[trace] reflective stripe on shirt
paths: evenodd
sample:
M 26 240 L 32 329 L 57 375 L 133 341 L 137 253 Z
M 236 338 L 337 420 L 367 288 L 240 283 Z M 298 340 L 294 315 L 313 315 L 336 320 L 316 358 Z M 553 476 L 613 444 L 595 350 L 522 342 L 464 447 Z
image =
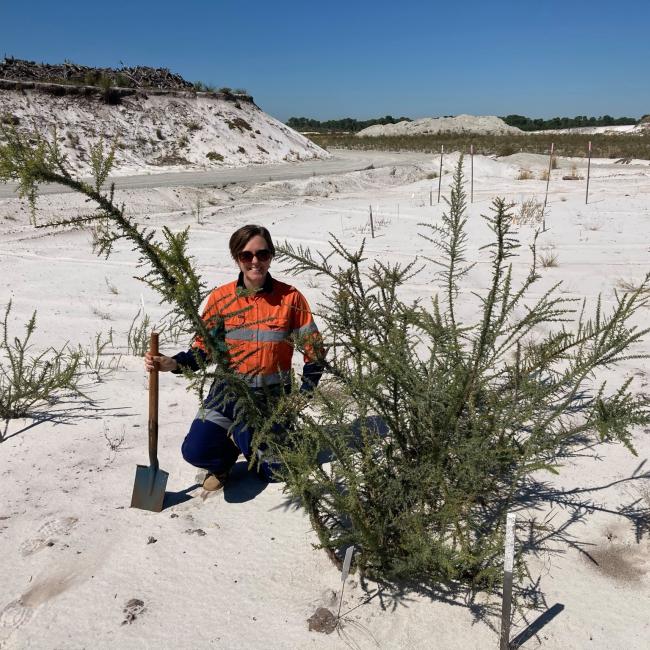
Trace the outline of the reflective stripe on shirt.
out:
M 226 332 L 225 337 L 227 339 L 241 341 L 277 342 L 285 340 L 288 336 L 289 332 L 286 330 L 269 330 L 245 328 L 238 328 Z
M 314 321 L 312 321 L 299 328 L 292 330 L 292 335 L 299 337 L 304 336 L 310 333 L 318 332 L 318 329 Z

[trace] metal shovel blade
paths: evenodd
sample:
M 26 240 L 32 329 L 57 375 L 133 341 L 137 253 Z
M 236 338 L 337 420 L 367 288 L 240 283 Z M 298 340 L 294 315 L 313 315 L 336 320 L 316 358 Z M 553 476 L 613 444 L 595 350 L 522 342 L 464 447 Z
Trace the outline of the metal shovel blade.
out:
M 137 465 L 134 485 L 131 503 L 131 507 L 157 512 L 162 510 L 168 476 L 168 472 L 149 466 Z

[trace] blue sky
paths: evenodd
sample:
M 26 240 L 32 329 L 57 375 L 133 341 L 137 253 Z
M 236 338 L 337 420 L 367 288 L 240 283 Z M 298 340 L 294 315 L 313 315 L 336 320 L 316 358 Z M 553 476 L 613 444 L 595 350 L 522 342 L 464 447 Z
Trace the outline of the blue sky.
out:
M 331 119 L 350 116 L 361 119 L 386 115 L 418 117 L 461 114 L 522 114 L 531 117 L 573 116 L 579 114 L 639 117 L 650 112 L 650 2 L 646 0 L 623 2 L 548 0 L 536 3 L 493 0 L 436 1 L 331 0 L 324 2 L 269 0 L 112 1 L 104 4 L 76 0 L 16 2 L 0 0 L 0 54 L 54 63 L 67 60 L 94 66 L 144 65 L 166 67 L 190 80 L 250 90 L 260 108 L 281 119 L 297 116 Z

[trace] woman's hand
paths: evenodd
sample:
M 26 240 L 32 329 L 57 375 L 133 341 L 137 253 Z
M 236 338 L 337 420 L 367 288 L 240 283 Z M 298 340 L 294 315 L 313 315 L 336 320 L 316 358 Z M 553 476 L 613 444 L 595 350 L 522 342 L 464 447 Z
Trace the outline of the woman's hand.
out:
M 157 370 L 163 372 L 173 371 L 178 368 L 178 364 L 174 358 L 163 355 L 153 356 L 148 350 L 144 356 L 144 360 L 145 370 L 151 372 L 149 371 Z

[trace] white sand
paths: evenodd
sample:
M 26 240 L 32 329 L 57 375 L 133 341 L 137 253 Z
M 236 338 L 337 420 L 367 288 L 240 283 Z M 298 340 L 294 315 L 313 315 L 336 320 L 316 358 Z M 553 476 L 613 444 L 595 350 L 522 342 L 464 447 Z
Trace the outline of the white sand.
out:
M 508 134 L 521 134 L 522 130 L 506 124 L 501 118 L 494 116 L 459 115 L 452 117 L 424 118 L 411 121 L 403 121 L 396 124 L 374 125 L 366 128 L 357 133 L 357 137 L 400 136 L 434 134 L 442 132 L 467 132 L 479 134 L 493 134 L 497 135 Z
M 117 141 L 114 175 L 124 175 L 194 169 L 211 169 L 328 157 L 327 152 L 274 118 L 261 111 L 254 103 L 229 101 L 206 94 L 140 95 L 125 97 L 119 106 L 109 106 L 95 98 L 57 97 L 26 89 L 26 92 L 0 91 L 0 116 L 10 115 L 19 120 L 18 129 L 36 128 L 41 133 L 50 133 L 56 127 L 58 140 L 72 167 L 82 176 L 90 173 L 90 148 L 101 134 L 108 142 Z
M 497 648 L 496 617 L 478 617 L 476 609 L 415 593 L 377 595 L 372 582 L 365 591 L 355 574 L 346 585 L 343 611 L 351 610 L 340 636 L 308 632 L 306 621 L 319 605 L 335 609 L 340 576 L 323 552 L 312 548 L 317 540 L 305 515 L 284 497 L 281 485 L 264 486 L 245 472 L 242 460 L 225 492 L 202 499 L 196 471 L 182 460 L 179 447 L 196 409 L 196 398 L 184 390 L 184 380 L 166 374 L 161 377 L 160 464 L 170 475 L 167 491 L 179 493 L 178 503 L 158 514 L 128 508 L 136 465 L 146 463 L 146 380 L 140 359 L 125 355 L 126 332 L 142 300 L 154 320 L 166 311 L 136 279 L 136 255 L 122 242 L 108 262 L 93 256 L 85 230 L 56 234 L 33 229 L 14 199 L 0 202 L 0 303 L 14 300 L 11 322 L 16 335 L 35 307 L 38 311 L 37 345 L 90 344 L 93 334 L 113 327 L 120 368 L 100 383 L 88 380 L 95 407 L 65 402 L 50 408 L 51 421 L 12 421 L 0 454 L 3 499 L 0 508 L 0 648 L 374 648 Z M 647 522 L 638 539 L 631 521 L 618 511 L 649 513 L 648 459 L 650 439 L 641 429 L 636 433 L 637 459 L 618 446 L 601 447 L 597 461 L 585 455 L 567 463 L 559 478 L 547 477 L 554 487 L 594 489 L 579 495 L 595 510 L 571 523 L 572 510 L 561 504 L 543 506 L 539 518 L 549 514 L 555 527 L 568 526 L 550 544 L 556 551 L 529 559 L 548 606 L 562 609 L 524 648 L 647 649 L 650 629 L 650 547 Z M 220 284 L 234 278 L 235 270 L 227 255 L 227 238 L 236 227 L 253 221 L 269 226 L 275 238 L 324 250 L 328 231 L 354 246 L 367 236 L 368 205 L 372 204 L 378 237 L 367 242 L 367 253 L 402 262 L 431 248 L 417 236 L 419 221 L 439 221 L 443 205 L 429 206 L 429 191 L 436 198 L 438 181 L 425 178 L 439 163 L 423 158 L 420 166 L 377 169 L 341 176 L 259 186 L 247 191 L 171 189 L 130 192 L 120 196 L 143 224 L 177 230 L 191 223 L 191 251 L 209 283 Z M 625 166 L 593 160 L 590 204 L 584 204 L 584 181 L 561 181 L 561 170 L 552 173 L 547 232 L 540 236 L 539 248 L 556 252 L 559 266 L 545 269 L 535 295 L 560 279 L 567 296 L 588 296 L 591 307 L 600 291 L 609 309 L 619 281 L 637 282 L 650 267 L 650 165 L 637 160 Z M 519 203 L 533 196 L 543 201 L 544 180 L 514 181 L 521 166 L 529 167 L 537 179 L 547 159 L 519 155 L 502 161 L 475 157 L 474 203 L 469 206 L 470 256 L 479 262 L 465 283 L 466 311 L 473 314 L 470 290 L 485 288 L 488 271 L 486 252 L 477 250 L 490 236 L 479 215 L 488 211 L 491 198 L 498 194 Z M 634 359 L 610 374 L 614 385 L 630 372 L 638 389 L 648 392 L 648 364 Z M 85 205 L 68 195 L 51 195 L 41 201 L 45 214 L 61 216 Z M 411 281 L 405 293 L 426 298 L 435 290 L 430 269 Z M 315 307 L 326 287 L 313 277 L 294 280 Z M 141 599 L 146 609 L 127 625 L 123 610 L 130 599 Z M 513 637 L 539 616 L 538 611 L 515 616 Z M 206 205 L 201 226 L 190 214 L 198 192 Z M 531 240 L 532 227 L 520 226 L 522 244 Z M 561 161 L 562 168 L 575 164 L 584 175 L 584 160 Z M 116 452 L 107 443 L 125 437 Z M 444 167 L 450 172 L 456 156 L 448 156 Z M 519 544 L 526 540 L 527 530 L 519 530 Z M 442 186 L 445 192 L 451 175 L 444 174 Z M 514 262 L 522 273 L 527 260 Z M 647 325 L 647 308 L 638 320 Z M 650 353 L 650 340 L 640 350 Z

